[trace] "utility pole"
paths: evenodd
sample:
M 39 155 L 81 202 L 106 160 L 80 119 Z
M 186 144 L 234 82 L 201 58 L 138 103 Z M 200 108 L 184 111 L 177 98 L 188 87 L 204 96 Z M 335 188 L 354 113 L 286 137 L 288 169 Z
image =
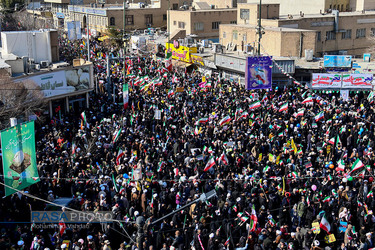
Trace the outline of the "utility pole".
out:
M 90 37 L 89 33 L 90 35 L 89 28 L 89 17 L 87 12 L 86 17 L 86 21 L 87 37 L 87 46 L 88 58 L 88 62 L 90 62 L 90 39 L 89 35 Z
M 262 15 L 261 16 L 262 6 L 262 0 L 260 0 L 259 8 L 259 12 L 258 27 L 258 56 L 260 56 L 261 41 L 262 35 L 261 19 Z
M 126 27 L 126 2 L 127 1 L 123 0 L 123 84 L 125 84 L 126 70 L 126 45 L 127 41 L 126 40 L 126 33 L 125 29 Z M 121 89 L 123 89 L 122 87 Z
M 170 43 L 170 31 L 171 33 L 170 26 L 170 17 L 171 19 L 170 14 L 170 0 L 168 0 L 168 13 L 167 11 L 168 15 L 167 13 L 168 23 L 168 43 Z

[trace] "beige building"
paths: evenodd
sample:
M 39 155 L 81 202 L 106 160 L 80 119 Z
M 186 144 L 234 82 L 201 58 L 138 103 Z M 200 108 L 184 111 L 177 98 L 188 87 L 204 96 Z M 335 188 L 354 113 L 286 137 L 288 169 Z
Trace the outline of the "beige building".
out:
M 224 8 L 226 9 L 192 10 L 170 11 L 170 28 L 171 34 L 175 34 L 180 30 L 185 30 L 187 35 L 196 35 L 196 38 L 201 39 L 210 39 L 219 37 L 219 26 L 222 24 L 236 24 L 237 14 L 237 9 L 231 8 Z
M 70 5 L 70 0 L 46 0 L 46 2 L 50 2 L 52 7 L 52 13 L 54 18 L 55 26 L 67 29 L 67 22 L 74 21 L 81 21 L 81 28 L 86 28 L 88 24 L 90 30 L 94 31 L 103 32 L 110 26 L 119 29 L 123 29 L 123 1 L 115 0 L 96 1 L 88 0 L 75 1 L 75 4 Z M 166 28 L 167 24 L 167 13 L 168 9 L 177 10 L 185 5 L 190 6 L 193 0 L 134 0 L 126 5 L 126 30 L 145 29 L 150 27 L 157 28 Z
M 315 14 L 329 12 L 329 10 L 349 11 L 351 10 L 350 5 L 350 0 L 262 0 L 262 7 L 263 5 L 267 6 L 269 4 L 280 4 L 280 15 L 289 15 L 287 14 L 294 15 L 302 13 L 306 14 Z M 248 3 L 259 3 L 259 0 L 248 0 Z
M 363 55 L 372 44 L 369 39 L 375 32 L 375 11 L 357 12 L 347 12 L 328 14 L 320 14 L 299 16 L 277 16 L 276 14 L 279 8 L 278 4 L 268 6 L 268 17 L 264 14 L 266 7 L 262 5 L 262 25 L 264 32 L 261 42 L 262 45 L 261 52 L 270 54 L 276 56 L 288 56 L 305 57 L 305 50 L 313 50 L 314 56 L 321 56 L 325 54 L 338 54 Z M 238 25 L 220 25 L 220 42 L 225 46 L 233 48 L 235 46 L 239 49 L 249 51 L 249 46 L 255 49 L 257 48 L 258 35 L 256 30 L 259 6 L 258 4 L 238 4 L 238 14 L 237 21 Z
M 225 8 L 236 8 L 238 3 L 245 3 L 248 1 L 246 0 L 194 0 L 194 3 L 193 1 L 192 6 L 197 8 L 198 9 L 200 5 L 200 3 L 204 3 L 212 9 Z

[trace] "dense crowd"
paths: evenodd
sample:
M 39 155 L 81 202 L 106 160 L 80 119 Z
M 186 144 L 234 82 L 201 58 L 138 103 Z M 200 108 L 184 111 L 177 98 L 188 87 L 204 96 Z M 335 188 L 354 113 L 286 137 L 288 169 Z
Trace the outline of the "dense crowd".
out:
M 106 76 L 106 57 L 122 55 L 116 47 L 104 46 L 100 41 L 92 40 L 90 53 L 99 90 L 90 94 L 90 105 L 84 111 L 85 120 L 78 114 L 69 113 L 39 126 L 37 132 L 37 162 L 41 181 L 29 187 L 26 192 L 3 198 L 0 204 L 1 232 L 0 249 L 137 249 L 370 249 L 374 247 L 374 200 L 373 196 L 374 136 L 374 110 L 371 97 L 365 98 L 363 93 L 353 93 L 346 101 L 334 93 L 316 94 L 303 86 L 280 86 L 270 90 L 247 91 L 237 83 L 214 74 L 202 81 L 202 75 L 195 69 L 167 69 L 164 60 L 151 55 L 126 58 L 124 71 L 124 61 L 112 61 L 110 67 L 110 83 Z M 117 219 L 112 223 L 89 223 L 77 229 L 68 224 L 66 230 L 60 234 L 60 228 L 42 229 L 21 222 L 29 221 L 30 210 L 44 210 L 47 204 L 28 195 L 34 195 L 51 202 L 61 197 L 72 197 L 72 202 L 66 209 L 85 211 L 112 211 Z M 63 58 L 68 61 L 86 53 L 82 42 L 71 43 L 61 38 L 60 45 Z M 213 189 L 217 192 L 215 197 L 205 201 L 199 201 L 157 223 L 152 222 L 195 200 Z M 128 108 L 124 109 L 122 94 L 123 88 L 123 71 L 129 88 Z M 112 83 L 115 87 L 115 103 L 107 91 L 112 89 Z

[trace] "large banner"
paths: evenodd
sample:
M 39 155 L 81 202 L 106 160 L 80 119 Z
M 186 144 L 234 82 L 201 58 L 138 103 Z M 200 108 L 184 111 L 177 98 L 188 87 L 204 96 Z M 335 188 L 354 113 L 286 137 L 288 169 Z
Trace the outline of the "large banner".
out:
M 313 89 L 332 88 L 341 88 L 342 77 L 341 74 L 312 74 L 312 87 Z
M 342 82 L 343 80 L 342 88 L 359 88 L 363 89 L 364 88 L 368 89 L 372 89 L 373 75 L 371 74 L 351 74 L 345 75 L 344 73 L 343 77 Z
M 372 89 L 373 78 L 373 74 L 312 74 L 312 88 L 315 89 L 335 88 L 350 89 Z
M 265 56 L 263 57 L 248 57 L 246 61 L 246 69 L 245 73 L 246 77 L 246 88 L 247 90 L 256 89 L 271 89 L 272 87 L 272 57 L 269 57 Z
M 54 72 L 50 72 L 36 75 L 20 79 L 19 81 L 28 81 L 30 80 L 40 87 L 43 92 L 45 97 L 49 97 L 61 95 L 77 91 L 90 89 L 91 85 L 90 76 L 90 66 L 86 66 L 67 70 L 63 70 Z
M 28 123 L 20 124 L 7 130 L 1 131 L 1 137 L 2 157 L 4 178 L 4 182 L 7 186 L 5 187 L 5 195 L 8 196 L 31 185 L 40 181 L 38 174 L 35 151 L 35 138 L 34 121 Z M 7 187 L 8 186 L 13 187 L 11 188 Z
M 324 67 L 351 67 L 352 57 L 353 56 L 347 55 L 325 55 L 324 58 Z

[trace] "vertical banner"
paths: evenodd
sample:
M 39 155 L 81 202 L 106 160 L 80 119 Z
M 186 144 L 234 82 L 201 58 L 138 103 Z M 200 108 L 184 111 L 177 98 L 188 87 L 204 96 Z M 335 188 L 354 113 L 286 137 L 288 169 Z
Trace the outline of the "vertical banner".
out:
M 262 57 L 248 57 L 246 61 L 246 69 L 245 73 L 246 77 L 246 88 L 247 90 L 256 89 L 271 89 L 272 87 L 272 57 L 266 56 Z
M 70 21 L 72 22 L 67 22 L 68 35 L 68 39 L 71 40 L 82 39 L 81 28 L 81 26 L 80 21 Z
M 128 89 L 128 83 L 124 83 L 123 86 L 123 92 L 122 90 L 123 94 L 122 92 L 123 95 L 123 99 L 124 109 L 127 109 L 128 105 L 128 100 L 129 96 Z
M 340 92 L 340 97 L 344 100 L 342 101 L 347 101 L 349 97 L 349 90 L 345 90 L 341 89 Z
M 28 123 L 20 124 L 14 127 L 1 131 L 1 136 L 2 156 L 4 177 L 4 181 L 6 185 L 15 189 L 5 187 L 5 195 L 7 196 L 17 192 L 17 190 L 21 190 L 31 185 L 40 181 L 37 169 L 35 149 L 35 140 L 34 121 Z

